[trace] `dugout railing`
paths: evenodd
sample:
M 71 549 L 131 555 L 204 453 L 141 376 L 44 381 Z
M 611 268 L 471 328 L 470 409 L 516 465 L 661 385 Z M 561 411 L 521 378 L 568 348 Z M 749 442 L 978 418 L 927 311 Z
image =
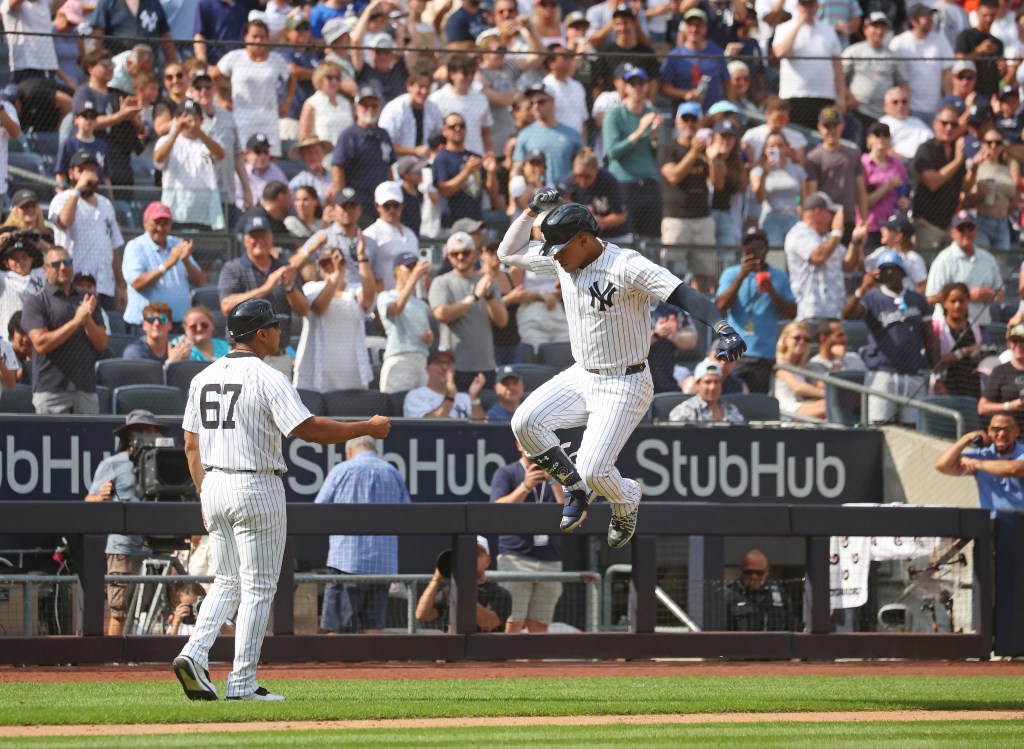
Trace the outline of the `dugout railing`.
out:
M 506 505 L 475 503 L 417 503 L 410 505 L 340 505 L 288 504 L 288 544 L 274 607 L 272 635 L 266 639 L 262 655 L 267 662 L 395 660 L 495 660 L 533 658 L 585 659 L 714 658 L 800 659 L 871 658 L 961 659 L 988 658 L 993 649 L 997 570 L 999 575 L 1001 631 L 1009 638 L 1024 622 L 1019 583 L 1024 525 L 1016 516 L 1005 526 L 999 543 L 987 510 L 935 507 L 845 507 L 754 504 L 732 505 L 650 502 L 642 507 L 640 531 L 631 544 L 630 611 L 629 631 L 539 635 L 477 634 L 475 630 L 476 534 L 549 532 L 552 509 L 541 505 Z M 451 633 L 439 638 L 405 634 L 320 636 L 294 634 L 295 547 L 304 537 L 336 532 L 350 534 L 449 535 L 453 551 Z M 807 624 L 803 632 L 734 633 L 726 632 L 656 633 L 657 535 L 708 537 L 745 536 L 803 537 Z M 830 536 L 900 535 L 972 539 L 972 633 L 834 633 L 829 608 Z M 82 636 L 0 638 L 0 663 L 39 664 L 130 662 L 169 662 L 180 649 L 184 638 L 169 636 L 103 636 L 106 533 L 190 535 L 203 532 L 199 506 L 193 503 L 0 502 L 0 516 L 7 532 L 27 534 L 56 533 L 80 537 L 75 567 L 83 593 Z M 578 533 L 603 536 L 610 516 L 607 504 L 599 504 Z M 215 661 L 232 659 L 233 638 L 220 637 L 211 656 Z

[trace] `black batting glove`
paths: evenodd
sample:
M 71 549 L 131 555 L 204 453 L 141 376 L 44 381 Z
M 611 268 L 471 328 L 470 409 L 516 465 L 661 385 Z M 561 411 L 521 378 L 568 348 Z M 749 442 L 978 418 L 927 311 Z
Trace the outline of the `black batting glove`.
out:
M 744 354 L 747 348 L 746 344 L 737 332 L 729 324 L 725 324 L 717 329 L 718 339 L 718 350 L 716 354 L 716 359 L 726 362 L 735 362 Z
M 536 192 L 532 200 L 528 206 L 528 209 L 538 214 L 551 210 L 557 207 L 561 204 L 561 196 L 558 190 L 552 187 L 547 187 Z

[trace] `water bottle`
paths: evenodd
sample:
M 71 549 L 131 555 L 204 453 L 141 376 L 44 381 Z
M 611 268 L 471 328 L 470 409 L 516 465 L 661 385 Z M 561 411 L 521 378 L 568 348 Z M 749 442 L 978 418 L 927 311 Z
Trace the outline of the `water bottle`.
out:
M 702 99 L 705 95 L 707 91 L 711 81 L 711 77 L 704 74 L 701 78 L 700 82 L 697 86 L 696 89 L 699 93 Z

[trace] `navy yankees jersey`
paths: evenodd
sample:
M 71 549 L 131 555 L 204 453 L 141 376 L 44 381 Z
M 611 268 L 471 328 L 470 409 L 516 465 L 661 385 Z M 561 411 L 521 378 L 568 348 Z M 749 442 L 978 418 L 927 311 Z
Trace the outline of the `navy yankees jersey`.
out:
M 287 469 L 282 453 L 282 434 L 289 434 L 312 415 L 302 402 L 297 392 L 284 375 L 267 365 L 258 356 L 245 352 L 234 352 L 214 362 L 192 380 L 183 419 L 183 429 L 199 435 L 199 451 L 204 469 L 253 472 L 282 472 Z
M 682 281 L 666 269 L 654 264 L 635 251 L 605 242 L 604 250 L 593 263 L 572 273 L 566 273 L 554 258 L 538 255 L 541 243 L 524 241 L 534 220 L 524 213 L 516 221 L 517 232 L 509 232 L 505 240 L 514 234 L 523 241 L 518 247 L 506 247 L 503 241 L 498 254 L 507 265 L 531 269 L 538 274 L 559 275 L 574 359 L 585 369 L 606 369 L 638 363 L 647 358 L 653 329 L 650 312 L 651 299 L 665 301 Z

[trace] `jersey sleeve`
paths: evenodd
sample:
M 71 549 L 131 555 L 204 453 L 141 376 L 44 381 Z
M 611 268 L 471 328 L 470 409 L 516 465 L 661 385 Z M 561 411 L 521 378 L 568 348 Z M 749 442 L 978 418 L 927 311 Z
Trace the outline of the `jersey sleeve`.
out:
M 651 297 L 664 302 L 682 282 L 681 280 L 665 268 L 656 265 L 637 253 L 629 258 L 627 269 L 627 278 L 631 287 L 642 291 Z
M 557 275 L 557 265 L 554 258 L 541 256 L 538 252 L 543 243 L 529 241 L 534 220 L 524 210 L 513 222 L 499 245 L 498 252 L 499 257 L 506 265 L 531 270 L 541 275 Z
M 260 382 L 270 411 L 279 430 L 285 435 L 290 435 L 297 426 L 313 416 L 300 399 L 299 394 L 283 374 L 268 367 L 268 372 L 273 372 L 272 376 L 263 375 L 256 381 Z

